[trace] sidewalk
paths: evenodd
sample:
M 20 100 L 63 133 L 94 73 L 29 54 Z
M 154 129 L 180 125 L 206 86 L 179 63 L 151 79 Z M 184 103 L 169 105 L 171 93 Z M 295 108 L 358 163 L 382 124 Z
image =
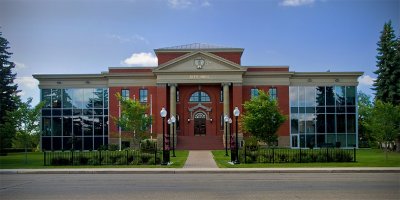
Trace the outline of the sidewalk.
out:
M 206 168 L 210 169 L 214 169 L 218 168 L 213 158 L 211 151 L 205 151 L 207 150 L 202 151 L 198 150 L 199 151 L 191 151 L 193 150 L 189 151 L 189 155 L 186 162 L 184 166 L 184 168 L 190 168 L 195 169 L 193 168 L 202 169 Z
M 76 169 L 78 168 L 70 169 L 4 169 L 0 170 L 0 174 L 189 174 L 232 173 L 400 173 L 400 167 L 376 167 L 354 168 L 351 167 L 347 168 L 86 168 Z

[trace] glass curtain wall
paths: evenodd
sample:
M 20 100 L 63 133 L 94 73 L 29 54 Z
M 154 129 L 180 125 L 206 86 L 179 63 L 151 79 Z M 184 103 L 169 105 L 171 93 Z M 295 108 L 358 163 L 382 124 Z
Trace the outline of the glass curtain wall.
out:
M 108 88 L 69 88 L 67 89 L 41 89 L 41 100 L 45 102 L 45 106 L 42 110 L 42 118 L 41 122 L 42 134 L 42 149 L 45 150 L 96 150 L 102 145 L 108 145 Z
M 331 146 L 347 148 L 355 147 L 357 138 L 356 117 L 356 86 L 292 86 L 289 88 L 290 104 L 290 119 L 291 147 L 296 148 L 332 147 Z

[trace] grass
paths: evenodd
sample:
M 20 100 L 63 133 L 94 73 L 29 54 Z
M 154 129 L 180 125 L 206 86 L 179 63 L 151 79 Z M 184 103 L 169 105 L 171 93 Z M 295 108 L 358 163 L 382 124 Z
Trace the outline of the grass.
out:
M 384 151 L 377 149 L 358 149 L 356 154 L 356 158 L 357 162 L 339 163 L 274 163 L 264 163 L 246 164 L 232 165 L 228 163 L 230 160 L 230 154 L 226 158 L 224 150 L 218 150 L 212 151 L 215 160 L 217 164 L 220 168 L 286 168 L 309 167 L 370 167 L 400 167 L 400 153 L 396 152 L 389 152 L 388 156 L 388 160 L 386 160 L 385 153 Z
M 154 165 L 104 165 L 98 166 L 88 165 L 66 166 L 44 166 L 43 161 L 43 152 L 31 152 L 27 154 L 27 163 L 25 163 L 25 153 L 10 153 L 6 156 L 0 156 L 0 169 L 28 169 L 51 168 L 182 168 L 186 162 L 189 152 L 186 150 L 176 150 L 176 157 L 170 157 L 172 164 L 168 166 Z M 172 156 L 172 150 L 171 153 Z

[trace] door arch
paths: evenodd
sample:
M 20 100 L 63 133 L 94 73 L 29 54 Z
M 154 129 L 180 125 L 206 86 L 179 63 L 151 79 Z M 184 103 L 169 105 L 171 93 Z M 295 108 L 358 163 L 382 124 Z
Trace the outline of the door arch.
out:
M 196 112 L 194 116 L 194 135 L 206 135 L 206 114 L 203 112 Z

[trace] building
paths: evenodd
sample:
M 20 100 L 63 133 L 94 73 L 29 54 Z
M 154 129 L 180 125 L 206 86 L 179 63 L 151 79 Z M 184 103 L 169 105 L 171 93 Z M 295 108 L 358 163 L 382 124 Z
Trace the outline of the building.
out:
M 172 115 L 176 116 L 176 144 L 178 149 L 224 149 L 224 131 L 236 130 L 235 122 L 226 128 L 223 120 L 225 113 L 232 117 L 233 108 L 237 107 L 242 111 L 244 102 L 258 94 L 257 89 L 268 91 L 272 97 L 277 99 L 282 113 L 288 116 L 288 120 L 280 127 L 278 145 L 295 148 L 319 147 L 340 144 L 341 148 L 357 146 L 357 108 L 356 95 L 358 83 L 357 79 L 363 72 L 291 72 L 288 66 L 241 66 L 241 57 L 244 49 L 195 43 L 187 45 L 155 49 L 158 60 L 158 66 L 146 67 L 110 67 L 108 71 L 97 74 L 38 74 L 33 77 L 40 81 L 41 99 L 47 102 L 42 111 L 42 135 L 41 139 L 42 149 L 50 150 L 71 149 L 73 137 L 76 141 L 75 149 L 94 150 L 102 145 L 117 144 L 128 146 L 130 142 L 129 135 L 118 128 L 112 119 L 119 116 L 119 104 L 115 96 L 116 92 L 150 106 L 148 113 L 153 119 L 149 132 L 149 137 L 161 139 L 162 123 L 160 111 L 164 106 L 168 112 L 167 118 Z M 239 127 L 240 139 L 243 134 Z

